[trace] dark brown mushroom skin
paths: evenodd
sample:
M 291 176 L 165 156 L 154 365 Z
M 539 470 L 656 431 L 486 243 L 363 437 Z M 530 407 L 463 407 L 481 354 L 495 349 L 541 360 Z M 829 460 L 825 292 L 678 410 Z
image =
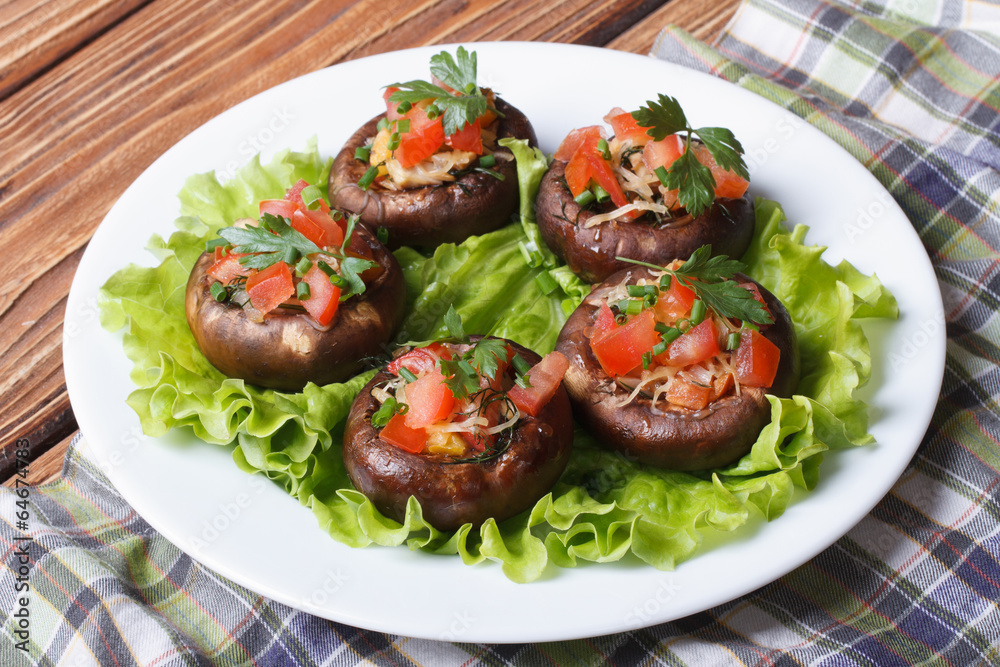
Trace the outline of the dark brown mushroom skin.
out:
M 391 249 L 405 245 L 431 247 L 444 243 L 460 243 L 470 236 L 492 231 L 506 224 L 519 207 L 519 192 L 515 161 L 511 153 L 498 145 L 494 170 L 503 176 L 503 181 L 485 173 L 471 172 L 450 183 L 397 190 L 388 190 L 375 185 L 364 191 L 357 184 L 370 165 L 355 158 L 355 150 L 364 145 L 377 134 L 376 125 L 386 114 L 381 114 L 362 126 L 347 142 L 335 159 L 329 176 L 329 197 L 335 208 L 360 214 L 362 222 L 373 228 L 384 227 L 388 230 L 387 243 Z M 518 109 L 497 98 L 496 107 L 504 116 L 497 120 L 497 139 L 508 138 L 527 139 L 532 147 L 538 144 L 531 123 Z
M 551 489 L 567 465 L 571 451 L 573 435 L 572 412 L 566 391 L 562 386 L 535 418 L 524 414 L 514 428 L 508 448 L 497 458 L 479 463 L 449 463 L 445 457 L 407 452 L 380 439 L 370 420 L 380 403 L 371 395 L 372 388 L 395 377 L 384 368 L 363 388 L 353 404 L 348 417 L 343 440 L 343 455 L 346 471 L 355 487 L 368 498 L 382 514 L 399 522 L 404 520 L 407 501 L 412 495 L 419 501 L 424 519 L 439 530 L 450 531 L 468 523 L 478 526 L 491 517 L 499 522 L 530 508 Z M 538 362 L 539 356 L 515 343 L 511 343 L 530 365 Z
M 711 244 L 713 255 L 742 256 L 749 246 L 755 229 L 754 207 L 747 194 L 738 199 L 717 199 L 707 211 L 696 217 L 684 215 L 668 226 L 657 226 L 647 215 L 637 220 L 619 218 L 587 228 L 584 223 L 596 214 L 579 206 L 565 184 L 565 162 L 555 159 L 541 182 L 535 205 L 538 225 L 545 243 L 582 279 L 591 283 L 601 282 L 613 273 L 630 265 L 614 258 L 622 256 L 663 266 L 674 259 L 687 258 L 702 245 Z
M 230 303 L 220 303 L 211 296 L 210 288 L 215 279 L 205 272 L 213 263 L 213 256 L 206 252 L 198 259 L 188 281 L 185 306 L 188 323 L 201 351 L 211 364 L 228 377 L 241 378 L 256 385 L 290 391 L 299 391 L 310 381 L 320 385 L 345 381 L 361 370 L 365 359 L 379 355 L 403 319 L 405 304 L 405 286 L 402 271 L 394 256 L 375 238 L 373 233 L 359 225 L 354 232 L 367 245 L 382 271 L 361 296 L 354 296 L 341 303 L 331 327 L 324 331 L 317 327 L 305 314 L 279 308 L 265 315 L 264 323 L 251 322 L 241 307 Z
M 556 349 L 566 355 L 570 365 L 563 382 L 572 400 L 575 417 L 607 446 L 638 462 L 674 470 L 692 471 L 721 467 L 736 461 L 749 451 L 762 429 L 770 420 L 770 405 L 764 394 L 789 397 L 797 385 L 799 373 L 799 356 L 793 324 L 786 310 L 774 295 L 758 284 L 761 293 L 776 322 L 761 332 L 782 352 L 773 386 L 767 389 L 743 386 L 738 397 L 733 395 L 717 400 L 701 411 L 669 406 L 661 400 L 654 410 L 649 399 L 638 397 L 626 405 L 618 407 L 630 394 L 605 373 L 593 353 L 586 331 L 593 326 L 599 305 L 607 293 L 631 272 L 630 282 L 642 277 L 652 278 L 648 269 L 635 267 L 614 274 L 594 289 L 570 317 L 560 334 Z M 738 282 L 755 282 L 746 276 L 737 273 Z

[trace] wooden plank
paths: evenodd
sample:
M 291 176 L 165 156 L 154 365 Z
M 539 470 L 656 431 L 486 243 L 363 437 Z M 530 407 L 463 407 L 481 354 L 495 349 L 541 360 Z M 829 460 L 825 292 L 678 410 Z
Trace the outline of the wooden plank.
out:
M 0 5 L 0 70 L 0 100 L 7 95 L 95 37 L 150 0 L 48 0 L 42 3 L 35 0 L 11 0 Z
M 27 474 L 23 479 L 13 473 L 9 476 L 0 477 L 0 479 L 4 479 L 3 485 L 12 488 L 18 486 L 17 479 L 22 479 L 20 487 L 27 483 L 34 486 L 54 481 L 60 477 L 66 452 L 75 433 L 72 433 L 44 452 L 35 455 L 33 449 L 27 470 Z
M 672 0 L 606 44 L 608 48 L 641 53 L 648 53 L 660 31 L 669 24 L 674 24 L 684 29 L 698 39 L 710 43 L 717 37 L 733 17 L 741 0 L 715 0 L 708 2 L 701 0 Z

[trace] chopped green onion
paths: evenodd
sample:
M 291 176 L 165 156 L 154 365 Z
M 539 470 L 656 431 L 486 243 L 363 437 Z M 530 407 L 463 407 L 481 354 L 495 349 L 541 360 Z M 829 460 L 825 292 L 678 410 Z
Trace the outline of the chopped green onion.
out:
M 543 294 L 548 295 L 550 294 L 559 287 L 559 285 L 547 270 L 538 274 L 535 278 L 535 280 Z
M 485 168 L 490 168 L 496 165 L 496 159 L 494 155 L 488 154 L 489 155 L 484 155 L 479 158 L 479 166 Z
M 665 274 L 660 277 L 659 285 L 660 291 L 666 291 L 670 289 L 671 285 L 671 274 Z
M 404 114 L 412 109 L 412 104 L 408 101 L 404 101 L 397 104 L 396 112 L 400 114 Z
M 372 145 L 370 144 L 364 146 L 358 147 L 355 152 L 354 158 L 363 162 L 369 162 Z
M 406 415 L 409 410 L 409 404 L 401 403 L 396 407 L 396 413 L 400 415 Z
M 691 317 L 690 317 L 692 325 L 697 326 L 704 320 L 706 313 L 706 305 L 703 300 L 697 299 L 692 303 Z
M 606 139 L 600 138 L 597 144 L 597 149 L 605 160 L 610 160 L 611 158 L 610 149 Z
M 329 275 L 329 280 L 333 285 L 343 289 L 349 287 L 350 283 L 346 278 L 337 274 Z
M 388 228 L 379 226 L 376 230 L 376 235 L 379 241 L 384 244 L 388 243 L 389 232 Z
M 589 190 L 585 190 L 579 195 L 574 198 L 574 201 L 582 208 L 584 208 L 594 201 L 595 197 L 593 193 Z
M 629 300 L 625 311 L 627 315 L 637 315 L 641 313 L 643 309 L 643 302 L 640 300 Z
M 657 356 L 663 354 L 667 349 L 668 345 L 667 341 L 661 339 L 661 341 L 654 345 L 652 349 L 652 355 Z
M 302 257 L 295 266 L 295 270 L 297 274 L 301 277 L 305 275 L 312 267 L 312 262 L 306 257 Z
M 432 104 L 425 107 L 425 112 L 429 120 L 435 120 L 439 116 L 441 112 L 439 108 L 436 105 Z
M 396 133 L 400 134 L 404 134 L 410 132 L 411 126 L 410 119 L 406 118 L 401 118 L 396 121 Z
M 515 353 L 512 363 L 518 375 L 526 375 L 532 366 L 518 353 Z
M 654 330 L 658 333 L 662 334 L 667 332 L 667 331 L 672 328 L 664 323 L 660 322 L 656 322 L 654 326 Z
M 296 294 L 297 298 L 301 301 L 307 300 L 311 297 L 310 287 L 308 283 L 304 282 L 299 282 L 296 287 Z
M 228 241 L 223 238 L 217 238 L 206 242 L 205 248 L 206 252 L 212 252 L 218 247 L 223 247 L 227 245 Z
M 610 197 L 609 193 L 599 185 L 594 184 L 593 190 L 596 200 L 601 203 L 609 199 Z
M 290 266 L 295 266 L 300 257 L 300 253 L 295 247 L 290 247 L 285 250 L 282 257 L 282 261 Z
M 645 352 L 642 356 L 642 365 L 643 369 L 648 369 L 652 362 L 652 352 Z
M 629 296 L 638 298 L 639 297 L 652 296 L 657 294 L 658 290 L 655 285 L 627 285 L 627 291 Z
M 746 329 L 751 329 L 759 332 L 759 327 L 750 321 L 743 321 L 741 328 Z
M 371 166 L 359 180 L 358 187 L 363 190 L 367 190 L 376 178 L 379 172 L 378 166 Z
M 661 339 L 668 344 L 671 343 L 682 335 L 682 331 L 678 328 L 670 328 L 661 335 Z
M 740 334 L 737 332 L 731 332 L 728 336 L 727 340 L 726 349 L 731 351 L 737 349 L 740 343 Z
M 400 134 L 397 132 L 393 132 L 390 136 L 387 146 L 387 150 L 393 151 L 399 148 L 401 142 L 400 138 Z
M 228 295 L 227 291 L 223 285 L 219 282 L 215 282 L 211 284 L 210 290 L 211 294 L 214 299 L 219 302 L 225 301 Z
M 532 387 L 530 380 L 527 375 L 518 375 L 515 380 L 515 384 L 523 389 L 527 389 Z
M 320 259 L 316 264 L 319 269 L 325 274 L 330 277 L 337 275 L 335 270 L 326 262 Z
M 399 404 L 394 397 L 389 396 L 387 399 L 371 417 L 372 426 L 376 428 L 381 428 L 387 425 L 390 420 L 397 412 Z
M 388 127 L 389 122 L 387 118 L 384 117 L 378 121 L 376 130 L 380 132 Z
M 689 330 L 692 326 L 691 320 L 683 318 L 678 320 L 675 325 L 677 329 L 683 333 Z
M 306 206 L 310 211 L 319 208 L 320 202 L 323 201 L 323 194 L 321 189 L 315 185 L 309 185 L 301 190 L 301 197 Z
M 416 381 L 417 377 L 414 373 L 404 366 L 401 366 L 399 370 L 399 376 L 403 377 L 406 382 L 411 383 Z
M 661 165 L 654 170 L 654 174 L 656 175 L 660 182 L 664 187 L 667 187 L 667 171 L 665 167 Z

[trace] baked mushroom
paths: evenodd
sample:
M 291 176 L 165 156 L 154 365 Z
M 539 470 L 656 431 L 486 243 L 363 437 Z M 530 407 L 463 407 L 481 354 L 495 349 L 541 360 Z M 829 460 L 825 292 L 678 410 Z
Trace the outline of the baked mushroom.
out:
M 418 499 L 424 519 L 440 530 L 453 530 L 467 523 L 479 525 L 491 517 L 499 522 L 532 507 L 556 483 L 569 459 L 573 435 L 571 404 L 560 382 L 567 365 L 563 356 L 553 352 L 543 358 L 511 341 L 489 338 L 463 344 L 439 343 L 407 351 L 379 372 L 358 395 L 348 417 L 343 442 L 344 464 L 352 483 L 386 516 L 402 522 L 409 497 Z
M 615 133 L 610 139 L 601 125 L 572 130 L 560 146 L 540 185 L 535 214 L 545 243 L 576 273 L 589 282 L 599 282 L 628 265 L 616 257 L 627 257 L 660 265 L 689 256 L 702 245 L 710 244 L 716 253 L 739 258 L 750 245 L 755 225 L 753 204 L 747 195 L 748 175 L 741 157 L 742 148 L 728 129 L 710 128 L 690 129 L 677 101 L 661 95 L 659 101 L 630 114 L 616 107 L 605 118 Z M 677 116 L 663 117 L 668 107 L 684 121 L 678 125 Z M 710 143 L 702 143 L 691 136 L 712 138 Z
M 366 359 L 379 356 L 402 320 L 405 303 L 405 287 L 401 270 L 394 256 L 364 227 L 328 208 L 316 186 L 310 208 L 301 195 L 306 186 L 304 180 L 289 190 L 286 199 L 260 202 L 261 220 L 246 219 L 220 231 L 221 238 L 197 260 L 187 284 L 186 313 L 188 324 L 203 355 L 223 374 L 262 386 L 291 391 L 299 390 L 308 382 L 323 384 L 344 381 L 361 370 Z
M 392 249 L 403 245 L 431 247 L 448 242 L 459 243 L 471 235 L 483 234 L 503 226 L 519 208 L 519 192 L 514 155 L 497 144 L 503 138 L 527 139 L 533 147 L 537 142 L 531 124 L 519 110 L 476 84 L 476 56 L 459 47 L 457 56 L 461 69 L 446 51 L 431 58 L 431 69 L 439 79 L 392 84 L 385 92 L 387 112 L 375 117 L 354 133 L 336 157 L 329 178 L 329 197 L 336 207 L 358 214 L 362 222 L 373 228 L 385 229 L 385 240 Z
M 737 263 L 731 261 L 723 272 L 705 262 L 710 254 L 703 247 L 682 267 L 679 261 L 660 269 L 636 266 L 615 273 L 594 289 L 570 317 L 561 332 L 556 347 L 570 362 L 564 381 L 578 420 L 610 447 L 641 463 L 677 470 L 702 470 L 727 465 L 746 455 L 771 416 L 766 394 L 790 397 L 798 381 L 799 361 L 794 329 L 787 311 L 773 294 L 749 278 L 732 270 Z

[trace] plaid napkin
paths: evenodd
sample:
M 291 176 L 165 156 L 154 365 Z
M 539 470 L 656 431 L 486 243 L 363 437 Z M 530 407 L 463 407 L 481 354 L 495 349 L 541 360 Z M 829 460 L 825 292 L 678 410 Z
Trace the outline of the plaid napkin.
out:
M 869 0 L 852 6 L 814 0 L 753 0 L 744 4 L 713 50 L 673 27 L 662 32 L 652 55 L 715 74 L 777 102 L 825 131 L 866 165 L 892 194 L 918 230 L 934 263 L 946 302 L 948 357 L 942 396 L 917 456 L 888 497 L 850 533 L 806 565 L 748 596 L 678 621 L 630 633 L 557 644 L 490 646 L 424 641 L 366 631 L 322 620 L 258 596 L 202 567 L 156 533 L 120 497 L 85 455 L 85 442 L 73 442 L 61 481 L 25 491 L 30 497 L 30 537 L 17 527 L 19 497 L 8 489 L 0 491 L 0 535 L 6 567 L 0 571 L 0 609 L 6 617 L 0 633 L 0 664 L 132 665 L 329 664 L 429 665 L 582 664 L 822 664 L 827 665 L 1000 664 L 1000 504 L 998 500 L 1000 357 L 1000 322 L 995 314 L 1000 298 L 1000 174 L 1000 36 L 1000 9 L 971 1 Z M 28 579 L 31 599 L 24 608 L 18 586 Z M 30 637 L 22 635 L 23 609 L 29 614 Z

